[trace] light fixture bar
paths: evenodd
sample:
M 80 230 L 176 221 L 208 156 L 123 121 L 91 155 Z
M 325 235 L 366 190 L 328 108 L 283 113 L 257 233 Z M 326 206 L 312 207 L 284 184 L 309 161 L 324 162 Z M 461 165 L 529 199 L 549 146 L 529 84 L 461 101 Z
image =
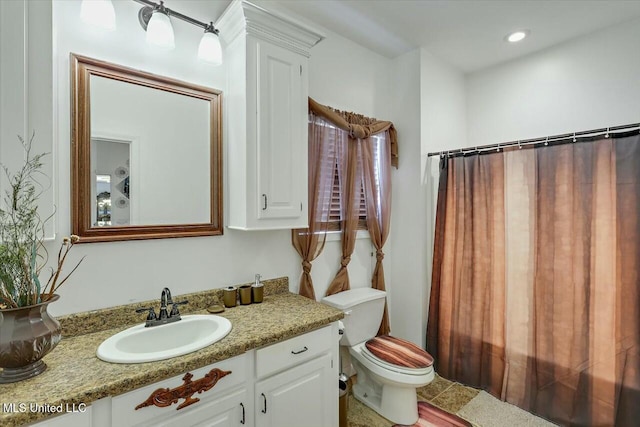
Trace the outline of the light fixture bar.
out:
M 195 19 L 164 6 L 164 10 L 168 13 L 169 16 L 174 17 L 206 30 L 209 29 L 209 31 L 218 34 L 219 30 L 215 28 L 212 24 L 208 24 Z M 160 7 L 160 4 L 149 0 L 132 0 L 134 1 L 154 9 Z

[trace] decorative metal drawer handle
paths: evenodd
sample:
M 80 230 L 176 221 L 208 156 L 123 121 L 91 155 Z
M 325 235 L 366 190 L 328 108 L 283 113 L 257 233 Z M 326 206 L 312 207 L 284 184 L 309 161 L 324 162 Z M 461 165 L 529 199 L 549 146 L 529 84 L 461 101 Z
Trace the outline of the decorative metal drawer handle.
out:
M 267 208 L 267 196 L 266 194 L 262 194 L 263 198 L 264 205 L 263 206 L 262 210 L 266 210 Z
M 264 393 L 261 393 L 261 395 L 263 398 L 263 409 L 260 411 L 265 414 L 267 413 L 267 401 L 266 397 Z
M 245 408 L 243 404 L 244 403 L 240 403 L 240 405 L 242 409 L 242 418 L 240 422 L 240 423 L 244 425 L 245 423 Z
M 302 350 L 297 351 L 293 351 L 292 349 L 291 353 L 295 355 L 300 354 L 307 351 L 308 349 L 305 345 Z
M 154 391 L 146 400 L 135 407 L 135 410 L 148 406 L 167 407 L 178 402 L 179 398 L 185 401 L 178 405 L 177 410 L 182 409 L 192 404 L 196 403 L 201 399 L 191 397 L 196 393 L 201 393 L 209 390 L 214 387 L 220 379 L 232 373 L 232 371 L 223 371 L 217 368 L 213 368 L 202 378 L 195 381 L 190 381 L 193 377 L 192 373 L 188 373 L 182 378 L 185 383 L 173 389 L 167 388 L 160 388 Z

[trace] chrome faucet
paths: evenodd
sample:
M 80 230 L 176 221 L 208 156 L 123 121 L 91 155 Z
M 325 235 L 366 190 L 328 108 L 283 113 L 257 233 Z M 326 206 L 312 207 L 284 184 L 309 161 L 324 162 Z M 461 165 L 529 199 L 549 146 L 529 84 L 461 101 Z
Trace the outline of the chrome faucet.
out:
M 183 305 L 189 302 L 186 300 L 178 302 L 173 302 L 169 288 L 165 287 L 161 294 L 159 315 L 157 317 L 153 307 L 141 308 L 136 310 L 137 313 L 148 312 L 148 315 L 145 323 L 145 327 L 151 327 L 169 323 L 181 320 L 181 318 L 178 307 L 179 305 Z M 167 311 L 169 306 L 171 306 L 171 312 Z

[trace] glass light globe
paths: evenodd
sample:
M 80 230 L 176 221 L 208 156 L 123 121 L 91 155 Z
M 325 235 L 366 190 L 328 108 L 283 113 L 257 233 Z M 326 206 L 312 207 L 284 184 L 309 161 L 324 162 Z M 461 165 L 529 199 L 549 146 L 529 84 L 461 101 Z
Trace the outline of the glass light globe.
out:
M 146 33 L 146 41 L 150 44 L 167 49 L 173 49 L 175 46 L 173 29 L 168 15 L 156 10 L 153 13 L 148 23 Z
M 219 38 L 215 33 L 211 32 L 205 32 L 199 44 L 198 53 L 198 57 L 203 60 L 216 66 L 220 65 L 222 62 L 222 50 Z
M 112 31 L 116 29 L 115 11 L 111 0 L 83 0 L 81 4 L 81 10 L 80 14 L 82 21 L 88 24 Z

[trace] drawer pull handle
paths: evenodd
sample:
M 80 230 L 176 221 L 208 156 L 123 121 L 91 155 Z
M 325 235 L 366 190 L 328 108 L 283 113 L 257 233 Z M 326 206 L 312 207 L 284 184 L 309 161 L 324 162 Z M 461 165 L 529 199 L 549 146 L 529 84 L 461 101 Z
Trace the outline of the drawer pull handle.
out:
M 293 351 L 292 349 L 291 353 L 295 355 L 300 354 L 307 351 L 308 349 L 305 345 L 302 350 L 297 351 Z
M 265 414 L 267 413 L 267 401 L 266 397 L 264 393 L 261 393 L 261 395 L 263 399 L 263 409 L 260 411 Z
M 242 418 L 240 422 L 240 423 L 244 425 L 245 423 L 245 408 L 243 404 L 244 403 L 240 403 L 240 405 L 242 409 Z
M 262 210 L 266 210 L 268 205 L 267 204 L 267 196 L 266 194 L 262 194 L 263 200 L 263 205 Z
M 172 389 L 168 388 L 160 388 L 154 391 L 146 400 L 135 407 L 135 410 L 148 406 L 167 407 L 175 403 L 180 399 L 185 399 L 176 409 L 179 410 L 197 402 L 201 399 L 191 397 L 196 393 L 201 393 L 209 390 L 215 386 L 220 379 L 232 373 L 232 371 L 223 371 L 217 368 L 213 368 L 200 379 L 192 381 L 193 374 L 189 373 L 185 374 L 183 378 L 184 384 Z

